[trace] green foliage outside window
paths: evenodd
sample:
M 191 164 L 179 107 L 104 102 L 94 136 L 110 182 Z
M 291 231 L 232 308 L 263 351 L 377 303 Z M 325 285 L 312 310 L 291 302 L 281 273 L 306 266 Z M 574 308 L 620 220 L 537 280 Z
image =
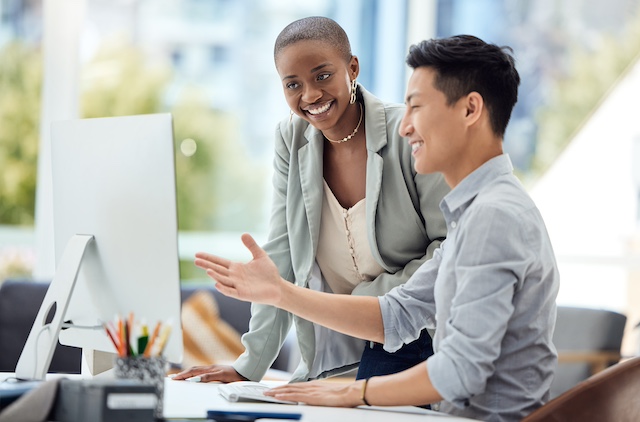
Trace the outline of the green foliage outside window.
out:
M 606 97 L 608 93 L 626 73 L 640 58 L 640 14 L 629 26 L 625 35 L 619 37 L 607 36 L 596 50 L 589 52 L 577 47 L 570 49 L 571 53 L 570 57 L 571 63 L 565 77 L 558 80 L 553 88 L 553 100 L 546 106 L 539 109 L 537 117 L 539 131 L 536 152 L 533 162 L 533 172 L 538 175 L 543 174 L 568 144 L 593 112 Z
M 255 230 L 263 219 L 260 205 L 264 199 L 262 182 L 269 168 L 269 163 L 256 163 L 247 159 L 241 141 L 227 134 L 236 132 L 237 122 L 231 115 L 212 109 L 197 87 L 184 88 L 173 105 L 166 105 L 165 94 L 172 77 L 170 66 L 166 64 L 150 63 L 138 49 L 125 43 L 116 42 L 105 44 L 91 61 L 83 66 L 81 89 L 81 116 L 86 118 L 169 112 L 173 114 L 176 149 L 176 162 L 179 229 L 184 230 Z M 0 225 L 33 225 L 34 218 L 42 70 L 41 52 L 14 42 L 0 51 L 0 160 Z M 185 139 L 191 147 L 185 154 Z
M 34 220 L 35 194 L 38 144 L 39 138 L 40 97 L 42 76 L 41 57 L 39 51 L 24 46 L 19 43 L 9 43 L 0 52 L 0 224 L 25 225 L 32 225 Z

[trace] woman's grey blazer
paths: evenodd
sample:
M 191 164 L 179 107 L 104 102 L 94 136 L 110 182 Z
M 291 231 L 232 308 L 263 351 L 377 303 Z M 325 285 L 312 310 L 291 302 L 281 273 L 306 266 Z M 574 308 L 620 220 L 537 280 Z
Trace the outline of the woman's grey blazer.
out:
M 397 104 L 385 104 L 359 86 L 364 104 L 367 152 L 366 179 L 366 220 L 368 237 L 373 257 L 387 271 L 372 281 L 359 284 L 351 294 L 378 296 L 407 281 L 419 266 L 429 258 L 446 235 L 446 225 L 438 205 L 449 189 L 440 174 L 417 175 L 414 169 L 410 145 L 397 131 L 404 112 L 404 106 Z M 274 193 L 268 241 L 263 247 L 278 267 L 282 277 L 300 286 L 307 287 L 315 259 L 320 228 L 323 193 L 323 136 L 321 132 L 296 116 L 279 122 L 276 133 L 273 184 Z M 246 350 L 232 365 L 240 374 L 251 380 L 260 380 L 274 361 L 294 319 L 301 352 L 301 363 L 294 375 L 293 380 L 306 380 L 316 352 L 313 324 L 272 306 L 253 304 L 249 332 L 241 337 Z

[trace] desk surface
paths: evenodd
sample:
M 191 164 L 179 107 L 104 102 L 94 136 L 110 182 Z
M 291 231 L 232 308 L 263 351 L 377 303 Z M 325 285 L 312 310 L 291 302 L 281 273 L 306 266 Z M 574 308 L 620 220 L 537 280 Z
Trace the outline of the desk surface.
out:
M 166 378 L 165 382 L 164 403 L 164 416 L 169 419 L 192 418 L 205 418 L 208 410 L 254 411 L 287 412 L 301 413 L 303 422 L 325 422 L 329 421 L 370 422 L 406 421 L 437 422 L 468 422 L 473 420 L 448 415 L 411 406 L 395 407 L 376 407 L 346 408 L 324 407 L 301 405 L 285 405 L 270 403 L 235 403 L 229 402 L 218 394 L 218 384 L 206 383 L 194 383 L 183 381 L 176 381 Z M 54 374 L 46 377 L 50 379 L 64 377 L 75 379 L 80 379 L 81 375 L 66 375 Z M 0 382 L 15 375 L 11 373 L 0 373 Z M 275 385 L 282 382 L 266 382 Z
M 167 379 L 165 383 L 165 391 L 164 414 L 165 418 L 189 418 L 206 417 L 206 410 L 264 411 L 279 412 L 297 412 L 303 415 L 302 421 L 309 422 L 345 421 L 354 422 L 387 422 L 391 420 L 395 421 L 448 422 L 471 421 L 470 419 L 455 417 L 440 413 L 410 406 L 382 408 L 377 407 L 347 408 L 324 407 L 301 405 L 285 405 L 269 403 L 235 403 L 229 402 L 219 395 L 217 389 L 219 384 L 193 383 Z

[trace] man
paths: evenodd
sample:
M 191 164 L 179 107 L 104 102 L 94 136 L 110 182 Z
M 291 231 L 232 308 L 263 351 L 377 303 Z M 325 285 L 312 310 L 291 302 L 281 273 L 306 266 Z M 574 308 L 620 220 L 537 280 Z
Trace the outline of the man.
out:
M 440 410 L 451 414 L 492 421 L 518 421 L 547 401 L 557 356 L 551 340 L 555 319 L 555 300 L 560 282 L 554 255 L 542 218 L 533 202 L 513 174 L 509 157 L 502 152 L 502 141 L 516 98 L 520 79 L 510 54 L 505 49 L 470 36 L 458 36 L 445 39 L 425 41 L 411 48 L 407 61 L 414 70 L 406 94 L 407 109 L 399 133 L 410 140 L 417 173 L 441 172 L 452 190 L 439 204 L 448 226 L 448 238 L 407 283 L 378 298 L 331 295 L 303 289 L 281 279 L 275 266 L 248 234 L 241 239 L 254 255 L 248 264 L 235 263 L 209 254 L 197 253 L 196 264 L 205 269 L 222 293 L 240 299 L 269 304 L 344 333 L 384 344 L 385 351 L 393 351 L 416 338 L 422 329 L 435 327 L 434 354 L 425 362 L 399 373 L 337 386 L 319 382 L 292 384 L 271 390 L 269 396 L 311 404 L 336 406 L 379 405 L 416 405 L 441 402 Z

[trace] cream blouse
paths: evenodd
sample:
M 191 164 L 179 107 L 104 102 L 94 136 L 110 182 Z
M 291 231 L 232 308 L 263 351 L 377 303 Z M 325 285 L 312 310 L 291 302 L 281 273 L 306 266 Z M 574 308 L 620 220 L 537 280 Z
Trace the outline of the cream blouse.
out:
M 321 216 L 321 222 L 316 260 L 326 282 L 334 293 L 343 294 L 350 294 L 355 286 L 364 281 L 370 281 L 385 271 L 373 258 L 367 236 L 366 227 L 366 202 L 364 198 L 349 209 L 344 209 L 335 197 L 327 183 L 323 179 L 324 193 Z

